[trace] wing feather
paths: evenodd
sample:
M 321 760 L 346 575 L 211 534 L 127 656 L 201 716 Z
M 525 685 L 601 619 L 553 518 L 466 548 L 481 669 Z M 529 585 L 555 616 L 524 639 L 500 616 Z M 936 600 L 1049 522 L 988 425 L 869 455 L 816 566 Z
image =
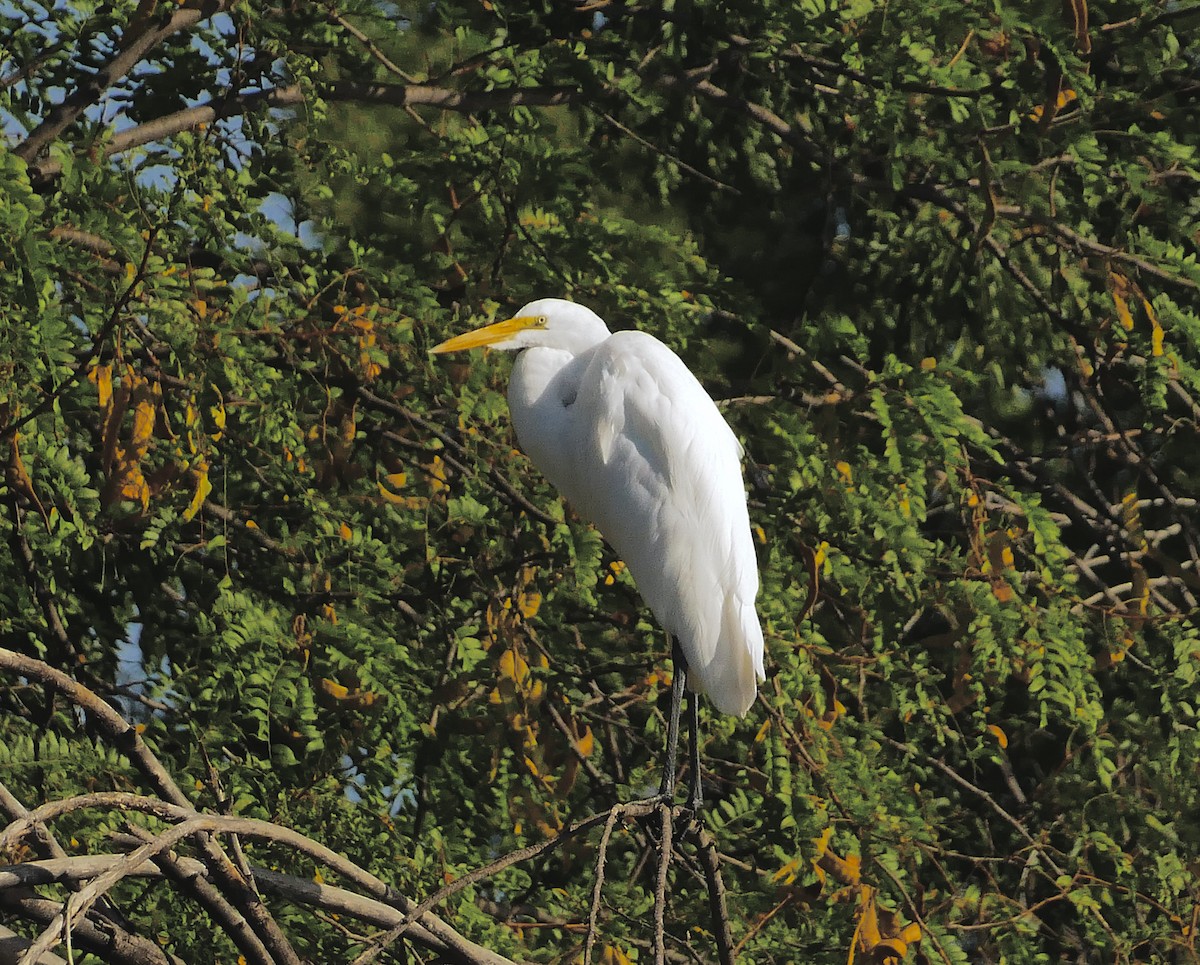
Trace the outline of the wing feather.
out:
M 754 604 L 758 589 L 758 577 L 740 466 L 741 446 L 707 393 L 678 357 L 658 340 L 640 331 L 616 333 L 577 360 L 583 365 L 578 395 L 571 407 L 570 444 L 577 445 L 571 478 L 555 481 L 577 508 L 592 519 L 628 565 L 640 591 L 661 624 L 679 639 L 689 665 L 689 682 L 696 691 L 707 693 L 722 712 L 744 714 L 753 700 L 762 670 L 763 639 Z

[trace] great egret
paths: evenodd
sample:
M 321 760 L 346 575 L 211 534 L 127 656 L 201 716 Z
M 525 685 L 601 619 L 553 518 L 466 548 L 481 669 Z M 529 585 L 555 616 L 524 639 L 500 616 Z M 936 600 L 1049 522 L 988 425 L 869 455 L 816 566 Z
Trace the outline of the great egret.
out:
M 676 748 L 683 687 L 694 692 L 689 702 L 692 744 L 692 807 L 699 808 L 701 791 L 695 694 L 706 692 L 720 711 L 744 717 L 763 675 L 763 637 L 755 606 L 759 583 L 740 465 L 742 447 L 707 393 L 677 355 L 656 338 L 640 331 L 610 332 L 603 320 L 585 306 L 548 297 L 526 304 L 513 318 L 449 339 L 431 350 L 440 353 L 486 346 L 518 352 L 509 382 L 508 401 L 518 440 L 530 459 L 580 513 L 594 522 L 625 563 L 658 621 L 673 638 L 674 672 L 665 769 L 660 794 L 667 801 L 674 793 Z

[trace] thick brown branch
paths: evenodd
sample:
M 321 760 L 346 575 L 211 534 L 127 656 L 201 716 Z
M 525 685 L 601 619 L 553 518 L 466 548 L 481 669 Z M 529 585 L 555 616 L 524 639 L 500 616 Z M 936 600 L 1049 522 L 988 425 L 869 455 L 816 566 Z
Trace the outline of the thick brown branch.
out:
M 407 108 L 422 106 L 461 112 L 508 109 L 518 106 L 554 106 L 569 103 L 578 92 L 569 88 L 534 88 L 470 92 L 422 84 L 395 84 L 339 81 L 313 89 L 298 84 L 266 91 L 236 94 L 160 117 L 114 135 L 104 146 L 105 154 L 110 156 L 227 118 L 262 109 L 299 107 L 315 96 L 336 102 L 365 102 Z M 44 183 L 61 173 L 61 163 L 47 159 L 31 164 L 30 175 L 35 182 Z

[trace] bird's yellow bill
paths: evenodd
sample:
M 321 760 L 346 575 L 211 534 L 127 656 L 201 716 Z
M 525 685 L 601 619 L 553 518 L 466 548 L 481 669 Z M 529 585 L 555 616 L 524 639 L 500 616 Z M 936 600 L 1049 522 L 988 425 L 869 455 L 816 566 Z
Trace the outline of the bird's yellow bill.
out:
M 489 325 L 444 341 L 431 349 L 432 353 L 438 354 L 492 345 L 510 338 L 525 329 L 543 327 L 546 321 L 540 316 L 529 315 L 517 317 Z

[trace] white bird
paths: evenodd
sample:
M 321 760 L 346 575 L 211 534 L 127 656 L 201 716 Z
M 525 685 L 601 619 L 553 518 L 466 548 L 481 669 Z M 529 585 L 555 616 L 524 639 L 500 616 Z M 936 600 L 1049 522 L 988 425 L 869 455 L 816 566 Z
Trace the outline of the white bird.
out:
M 758 681 L 763 680 L 763 635 L 755 607 L 759 583 L 740 462 L 743 449 L 713 401 L 679 357 L 659 340 L 638 330 L 611 333 L 602 319 L 585 306 L 548 297 L 528 303 L 513 318 L 449 339 L 431 350 L 440 353 L 486 346 L 517 352 L 508 388 L 509 407 L 519 443 L 534 464 L 580 513 L 594 523 L 623 560 L 658 621 L 673 638 L 675 667 L 662 798 L 672 797 L 682 688 L 707 694 L 721 712 L 744 716 L 755 698 Z M 696 736 L 696 697 L 690 699 L 692 735 L 692 805 L 700 806 L 700 774 Z

